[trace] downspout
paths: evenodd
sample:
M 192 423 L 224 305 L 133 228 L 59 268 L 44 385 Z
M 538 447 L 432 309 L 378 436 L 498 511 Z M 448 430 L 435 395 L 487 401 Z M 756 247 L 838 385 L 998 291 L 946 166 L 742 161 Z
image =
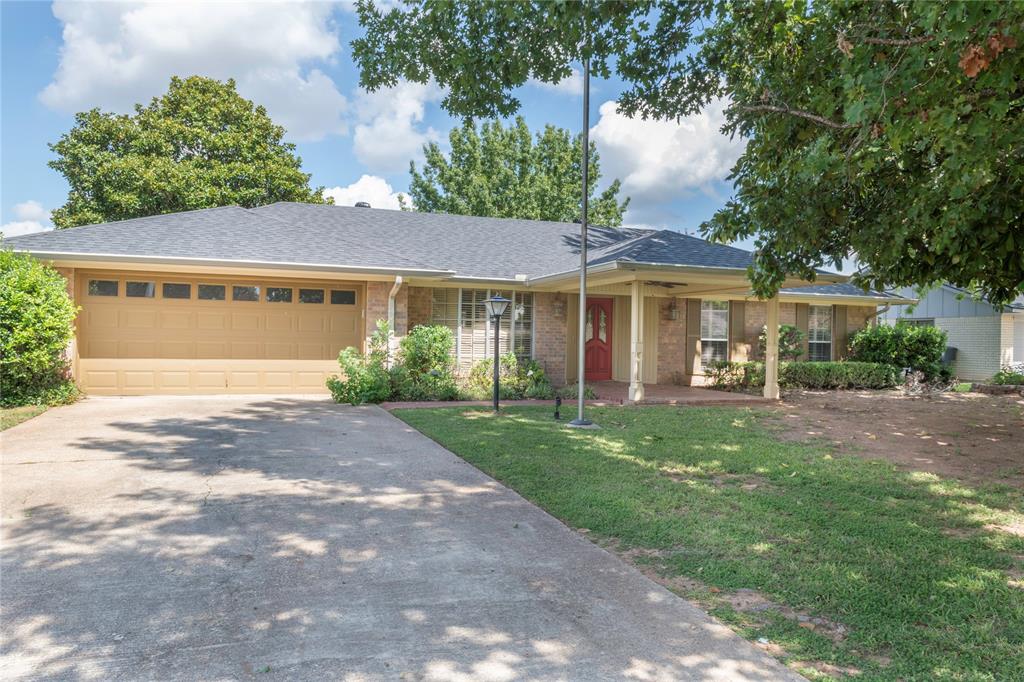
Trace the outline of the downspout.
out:
M 876 308 L 875 312 L 871 313 L 865 317 L 865 322 L 868 324 L 873 323 L 871 322 L 877 323 L 877 318 L 881 315 L 887 312 L 891 309 L 891 304 L 886 304 L 880 309 Z
M 389 328 L 388 351 L 388 365 L 391 366 L 391 359 L 397 350 L 395 333 L 396 309 L 396 297 L 401 288 L 404 280 L 399 274 L 396 278 L 388 296 L 388 322 Z

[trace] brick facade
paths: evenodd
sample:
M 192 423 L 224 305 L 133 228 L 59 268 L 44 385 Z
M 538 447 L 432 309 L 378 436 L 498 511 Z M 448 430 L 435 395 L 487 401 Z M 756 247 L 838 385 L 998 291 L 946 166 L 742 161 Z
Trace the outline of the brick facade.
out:
M 364 351 L 368 349 L 370 339 L 376 328 L 377 320 L 388 320 L 388 295 L 393 284 L 389 282 L 371 282 L 366 282 L 366 293 L 364 323 L 365 321 L 365 342 Z
M 681 298 L 661 298 L 658 307 L 659 315 L 657 343 L 657 384 L 682 384 L 687 383 L 685 375 L 686 313 L 686 300 Z M 675 308 L 675 319 L 671 319 L 673 303 Z
M 567 324 L 568 297 L 564 294 L 544 292 L 536 292 L 534 296 L 534 358 L 546 372 L 553 385 L 560 386 L 566 384 Z
M 408 324 L 409 329 L 419 325 L 429 325 L 431 318 L 432 296 L 432 289 L 428 287 L 409 287 L 407 292 Z

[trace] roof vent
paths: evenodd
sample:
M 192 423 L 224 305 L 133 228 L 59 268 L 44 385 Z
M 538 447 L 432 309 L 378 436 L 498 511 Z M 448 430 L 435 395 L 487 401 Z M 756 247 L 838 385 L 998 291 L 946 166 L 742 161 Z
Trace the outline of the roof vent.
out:
M 354 204 L 355 207 L 362 208 L 371 208 L 371 204 L 369 202 L 363 201 L 359 201 Z

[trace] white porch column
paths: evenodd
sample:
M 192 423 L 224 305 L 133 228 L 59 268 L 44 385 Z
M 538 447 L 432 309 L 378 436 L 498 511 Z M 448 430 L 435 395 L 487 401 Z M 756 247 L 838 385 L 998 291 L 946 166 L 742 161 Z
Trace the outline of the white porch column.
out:
M 635 280 L 632 287 L 631 310 L 631 342 L 629 401 L 638 402 L 644 400 L 644 387 L 642 382 L 643 372 L 643 340 L 644 284 Z
M 777 295 L 767 301 L 766 320 L 766 344 L 764 397 L 772 400 L 778 399 L 780 395 L 778 381 L 779 357 L 778 345 L 779 339 L 779 300 Z

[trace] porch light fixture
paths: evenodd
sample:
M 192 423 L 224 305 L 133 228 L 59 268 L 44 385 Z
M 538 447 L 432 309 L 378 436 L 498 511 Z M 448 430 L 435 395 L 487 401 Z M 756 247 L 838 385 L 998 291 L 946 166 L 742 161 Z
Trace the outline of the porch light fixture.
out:
M 493 371 L 493 409 L 497 413 L 499 409 L 499 385 L 500 367 L 499 336 L 500 320 L 512 301 L 498 295 L 490 297 L 484 301 L 487 313 L 493 324 L 494 328 L 494 348 Z

